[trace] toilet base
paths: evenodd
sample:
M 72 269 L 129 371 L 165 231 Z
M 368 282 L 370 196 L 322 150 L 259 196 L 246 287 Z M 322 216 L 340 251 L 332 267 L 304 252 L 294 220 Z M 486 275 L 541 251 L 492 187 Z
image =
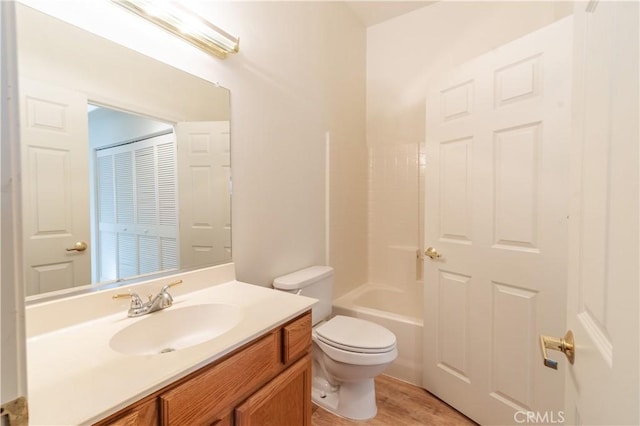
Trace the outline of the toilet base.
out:
M 377 407 L 375 397 L 375 385 L 373 379 L 367 379 L 362 381 L 350 383 L 344 383 L 338 386 L 334 386 L 330 384 L 324 379 L 320 377 L 314 377 L 312 388 L 312 401 L 321 407 L 332 413 L 345 418 L 356 420 L 366 420 L 374 418 L 377 413 Z

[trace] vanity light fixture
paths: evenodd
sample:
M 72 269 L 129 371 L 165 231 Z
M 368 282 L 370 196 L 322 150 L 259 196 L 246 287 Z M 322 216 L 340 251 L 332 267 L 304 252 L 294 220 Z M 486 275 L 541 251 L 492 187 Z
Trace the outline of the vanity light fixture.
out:
M 223 30 L 187 9 L 176 1 L 140 0 L 111 0 L 115 3 L 172 33 L 204 51 L 219 58 L 224 59 L 228 53 L 237 53 L 239 49 L 239 39 L 229 34 Z

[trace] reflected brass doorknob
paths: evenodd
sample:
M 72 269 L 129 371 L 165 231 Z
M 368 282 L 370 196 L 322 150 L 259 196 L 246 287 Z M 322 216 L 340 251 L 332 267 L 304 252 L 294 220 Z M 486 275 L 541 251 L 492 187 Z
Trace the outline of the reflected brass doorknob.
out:
M 558 370 L 558 362 L 549 358 L 546 349 L 556 350 L 564 353 L 571 364 L 573 364 L 575 359 L 575 344 L 573 334 L 569 329 L 563 338 L 557 338 L 548 336 L 540 335 L 540 345 L 542 353 L 544 365 L 547 367 Z
M 431 258 L 432 259 L 436 259 L 441 258 L 441 254 L 437 252 L 437 250 L 436 249 L 432 247 L 428 247 L 425 252 L 425 255 Z
M 66 248 L 66 252 L 67 250 L 68 252 L 73 251 L 82 252 L 86 250 L 88 246 L 86 242 L 80 241 L 79 241 L 75 243 L 73 247 L 69 248 Z

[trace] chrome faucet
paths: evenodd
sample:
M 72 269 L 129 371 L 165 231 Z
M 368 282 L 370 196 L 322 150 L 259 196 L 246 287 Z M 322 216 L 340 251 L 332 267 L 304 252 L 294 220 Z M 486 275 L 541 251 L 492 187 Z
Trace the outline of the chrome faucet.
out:
M 128 313 L 128 317 L 137 317 L 170 307 L 173 303 L 173 298 L 167 290 L 172 287 L 182 283 L 182 279 L 163 286 L 159 293 L 154 298 L 152 295 L 148 295 L 148 301 L 144 303 L 137 293 L 129 293 L 117 294 L 112 296 L 113 299 L 127 298 L 131 298 L 131 304 Z

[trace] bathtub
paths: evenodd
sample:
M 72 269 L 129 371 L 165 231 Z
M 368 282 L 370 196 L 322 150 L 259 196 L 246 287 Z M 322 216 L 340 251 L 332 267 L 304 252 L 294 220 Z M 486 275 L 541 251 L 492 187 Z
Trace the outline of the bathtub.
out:
M 370 284 L 362 285 L 333 301 L 333 314 L 361 318 L 382 325 L 394 333 L 397 339 L 398 357 L 383 373 L 415 385 L 422 386 L 423 301 L 423 287 L 421 281 L 415 284 L 398 288 L 386 285 Z

